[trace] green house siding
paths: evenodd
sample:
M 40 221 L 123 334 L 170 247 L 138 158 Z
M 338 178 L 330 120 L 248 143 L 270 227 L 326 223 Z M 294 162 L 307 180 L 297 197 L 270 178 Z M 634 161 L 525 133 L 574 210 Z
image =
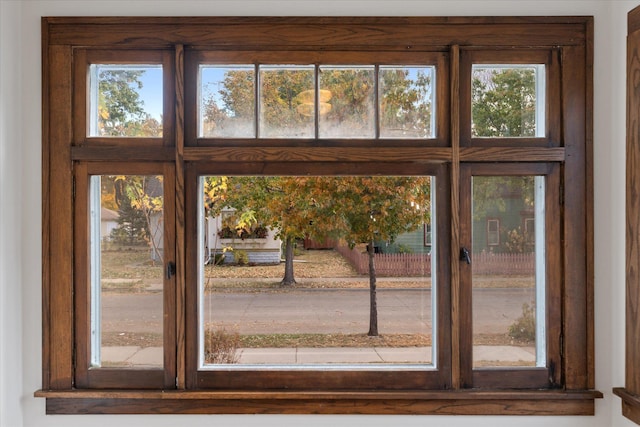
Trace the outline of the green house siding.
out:
M 423 227 L 421 227 L 417 230 L 399 235 L 393 242 L 379 242 L 375 245 L 381 253 L 406 253 L 427 254 L 431 252 L 431 246 L 425 246 L 425 232 Z
M 505 208 L 503 212 L 497 208 L 488 210 L 485 215 L 479 218 L 474 218 L 473 223 L 473 251 L 477 253 L 484 251 L 489 251 L 498 253 L 510 251 L 504 246 L 508 239 L 508 233 L 513 230 L 519 230 L 519 233 L 523 233 L 525 226 L 525 218 L 534 218 L 534 211 L 526 207 L 521 197 L 515 198 L 504 198 Z M 496 245 L 490 245 L 488 239 L 488 220 L 498 220 L 499 224 L 499 243 Z

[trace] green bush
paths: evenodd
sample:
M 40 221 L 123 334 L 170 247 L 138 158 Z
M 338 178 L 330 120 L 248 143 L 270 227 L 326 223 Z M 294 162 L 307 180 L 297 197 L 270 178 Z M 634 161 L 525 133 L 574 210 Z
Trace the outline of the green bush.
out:
M 517 319 L 509 328 L 509 336 L 515 340 L 529 342 L 535 342 L 536 334 L 536 329 L 535 306 L 524 303 L 522 307 L 522 316 Z
M 247 252 L 243 250 L 236 250 L 238 251 L 234 251 L 234 259 L 237 265 L 248 265 L 249 261 L 249 258 Z
M 238 363 L 240 356 L 238 349 L 240 345 L 240 335 L 236 332 L 231 333 L 223 329 L 214 330 L 208 329 L 205 332 L 205 362 L 209 364 L 231 364 Z

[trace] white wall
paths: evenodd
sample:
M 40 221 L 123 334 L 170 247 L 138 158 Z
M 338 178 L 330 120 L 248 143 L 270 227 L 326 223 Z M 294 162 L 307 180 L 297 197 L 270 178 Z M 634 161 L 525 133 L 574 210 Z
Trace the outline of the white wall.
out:
M 23 392 L 22 360 L 21 356 L 22 338 L 21 318 L 22 280 L 21 268 L 23 241 L 20 237 L 22 225 L 23 209 L 21 197 L 22 161 L 21 114 L 22 104 L 18 102 L 21 84 L 20 73 L 20 58 L 18 54 L 20 47 L 20 2 L 0 1 L 0 250 L 0 426 L 18 426 L 22 424 L 21 400 Z M 37 254 L 31 261 L 37 266 L 39 262 Z M 38 240 L 31 246 L 37 251 Z M 37 211 L 32 221 L 37 221 Z M 39 192 L 37 188 L 32 187 L 32 191 Z
M 116 1 L 0 0 L 0 388 L 0 427 L 36 426 L 178 426 L 188 424 L 195 427 L 204 425 L 277 427 L 333 425 L 339 427 L 354 425 L 383 426 L 480 426 L 503 427 L 515 425 L 526 427 L 550 425 L 562 427 L 621 427 L 634 425 L 620 415 L 620 400 L 611 394 L 610 388 L 624 384 L 624 201 L 625 51 L 626 13 L 640 1 L 588 0 L 465 0 L 412 0 L 325 1 L 319 0 L 268 0 L 198 1 L 194 0 Z M 44 400 L 31 397 L 41 384 L 41 279 L 40 258 L 41 230 L 40 55 L 40 16 L 63 15 L 249 15 L 595 15 L 595 116 L 596 324 L 596 385 L 606 396 L 597 402 L 595 417 L 490 417 L 288 416 L 44 416 Z

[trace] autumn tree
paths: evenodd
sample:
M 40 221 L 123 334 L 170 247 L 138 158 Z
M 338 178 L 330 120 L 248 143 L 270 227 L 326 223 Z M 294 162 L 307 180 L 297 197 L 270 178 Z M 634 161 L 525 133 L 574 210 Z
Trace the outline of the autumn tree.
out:
M 112 236 L 119 240 L 130 244 L 140 241 L 146 242 L 152 250 L 152 260 L 162 261 L 163 255 L 160 249 L 163 237 L 163 220 L 162 216 L 164 204 L 163 191 L 163 176 L 147 176 L 121 175 L 105 177 L 103 186 L 113 189 L 113 197 L 118 207 L 119 218 L 118 222 L 119 226 L 112 231 Z M 103 191 L 102 195 L 103 199 L 110 200 L 111 196 Z
M 297 239 L 306 237 L 319 238 L 335 233 L 335 228 L 332 223 L 326 220 L 326 212 L 332 208 L 332 196 L 326 183 L 329 178 L 321 177 L 229 177 L 229 183 L 225 203 L 240 213 L 239 218 L 243 217 L 242 212 L 249 212 L 258 224 L 268 227 L 276 231 L 276 237 L 284 241 L 285 269 L 281 285 L 290 286 L 296 283 L 293 265 L 295 243 Z
M 422 138 L 431 136 L 433 131 L 431 123 L 432 107 L 430 100 L 432 88 L 432 79 L 425 69 L 419 68 L 397 67 L 385 67 L 380 70 L 381 101 L 380 106 L 380 122 L 381 132 L 388 137 L 401 137 Z
M 414 231 L 430 220 L 430 177 L 381 176 L 369 177 L 352 176 L 335 178 L 328 182 L 331 186 L 329 190 L 333 198 L 334 216 L 330 221 L 340 228 L 340 233 L 352 247 L 359 243 L 366 244 L 369 263 L 370 317 L 368 336 L 378 336 L 377 290 L 374 247 L 375 241 L 386 240 L 393 241 L 399 234 Z

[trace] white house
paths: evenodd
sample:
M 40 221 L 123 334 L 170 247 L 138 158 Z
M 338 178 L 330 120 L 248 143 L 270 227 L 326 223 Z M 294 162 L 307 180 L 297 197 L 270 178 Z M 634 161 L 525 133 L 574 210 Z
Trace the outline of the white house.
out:
M 118 212 L 102 207 L 101 210 L 101 214 L 100 218 L 101 222 L 101 233 L 100 235 L 102 240 L 109 239 L 113 230 L 118 227 L 118 222 L 119 216 Z
M 297 427 L 399 426 L 496 427 L 630 427 L 636 425 L 622 416 L 620 399 L 612 394 L 612 388 L 625 385 L 625 128 L 626 34 L 627 13 L 640 4 L 640 0 L 338 0 L 171 0 L 159 1 L 137 0 L 0 0 L 0 427 L 142 426 Z M 42 231 L 41 86 L 41 16 L 137 16 L 338 15 L 410 16 L 585 15 L 594 16 L 594 123 L 595 295 L 595 385 L 605 396 L 596 401 L 595 416 L 441 416 L 307 415 L 285 414 L 259 415 L 100 415 L 45 416 L 45 400 L 32 395 L 42 385 Z
M 217 254 L 224 254 L 224 263 L 231 263 L 236 260 L 235 255 L 236 252 L 243 251 L 247 254 L 249 263 L 256 264 L 278 264 L 281 259 L 281 251 L 282 241 L 276 237 L 276 231 L 268 228 L 259 227 L 264 231 L 245 236 L 239 235 L 236 230 L 223 225 L 224 219 L 232 215 L 234 211 L 233 209 L 223 209 L 220 215 L 213 217 L 207 217 L 205 224 L 205 253 L 209 255 L 211 261 L 215 260 Z

